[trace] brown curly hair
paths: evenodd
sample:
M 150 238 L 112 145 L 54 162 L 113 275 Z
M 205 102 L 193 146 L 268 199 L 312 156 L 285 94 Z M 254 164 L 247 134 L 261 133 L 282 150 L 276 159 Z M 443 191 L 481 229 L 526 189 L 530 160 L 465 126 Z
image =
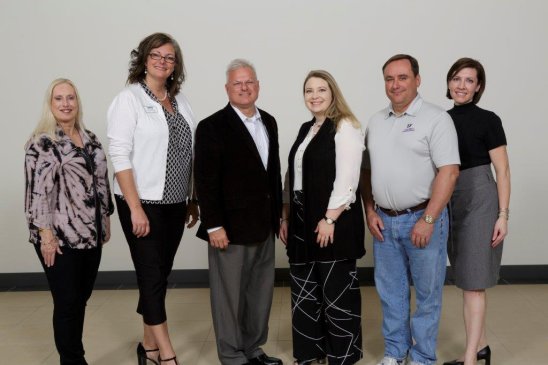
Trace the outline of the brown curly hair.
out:
M 182 53 L 177 41 L 171 36 L 165 33 L 155 33 L 148 36 L 141 41 L 137 49 L 132 50 L 130 55 L 129 74 L 127 79 L 127 83 L 130 84 L 141 82 L 145 79 L 146 61 L 152 49 L 160 47 L 166 44 L 170 44 L 174 47 L 176 61 L 174 65 L 174 70 L 172 76 L 167 79 L 166 84 L 166 88 L 170 95 L 174 96 L 179 93 L 181 86 L 185 79 L 185 71 Z

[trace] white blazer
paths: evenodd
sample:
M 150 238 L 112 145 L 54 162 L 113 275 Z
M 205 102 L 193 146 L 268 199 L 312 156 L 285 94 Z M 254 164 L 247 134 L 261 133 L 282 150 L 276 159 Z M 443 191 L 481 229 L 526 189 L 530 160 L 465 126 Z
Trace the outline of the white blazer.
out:
M 161 200 L 164 192 L 169 136 L 169 131 L 166 118 L 161 105 L 148 96 L 140 84 L 136 83 L 125 87 L 115 98 L 108 109 L 107 118 L 108 123 L 107 132 L 109 143 L 108 149 L 115 173 L 132 168 L 137 189 L 140 199 L 149 200 Z M 196 126 L 191 108 L 185 96 L 180 92 L 176 97 L 179 111 L 190 127 L 192 134 L 192 145 L 194 150 L 194 137 Z M 115 178 L 114 185 L 114 194 L 123 195 Z

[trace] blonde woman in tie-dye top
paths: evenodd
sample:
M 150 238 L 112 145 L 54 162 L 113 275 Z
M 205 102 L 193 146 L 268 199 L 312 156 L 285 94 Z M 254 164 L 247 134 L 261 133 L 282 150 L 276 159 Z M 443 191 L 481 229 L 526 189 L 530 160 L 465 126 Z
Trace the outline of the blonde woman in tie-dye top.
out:
M 106 156 L 97 137 L 83 127 L 81 106 L 76 88 L 70 80 L 58 79 L 53 81 L 48 89 L 44 102 L 42 117 L 31 138 L 25 146 L 25 178 L 26 182 L 25 211 L 30 233 L 29 241 L 34 244 L 36 252 L 45 271 L 54 301 L 53 323 L 55 342 L 62 363 L 72 363 L 85 364 L 82 334 L 86 303 L 91 294 L 100 262 L 102 247 L 110 238 L 110 219 L 113 209 L 108 179 Z

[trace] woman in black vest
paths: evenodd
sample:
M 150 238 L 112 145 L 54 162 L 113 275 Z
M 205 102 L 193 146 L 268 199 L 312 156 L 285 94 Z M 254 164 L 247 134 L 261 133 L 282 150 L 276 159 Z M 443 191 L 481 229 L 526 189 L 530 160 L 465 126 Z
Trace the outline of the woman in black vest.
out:
M 314 119 L 303 124 L 290 152 L 286 187 L 287 191 L 279 236 L 286 245 L 290 266 L 292 300 L 293 354 L 298 365 L 310 364 L 327 356 L 330 364 L 354 364 L 362 358 L 361 320 L 361 298 L 355 261 L 365 255 L 364 240 L 364 224 L 361 202 L 357 190 L 364 140 L 360 125 L 348 106 L 334 78 L 327 71 L 317 70 L 309 73 L 304 82 L 303 90 L 306 107 L 311 111 Z

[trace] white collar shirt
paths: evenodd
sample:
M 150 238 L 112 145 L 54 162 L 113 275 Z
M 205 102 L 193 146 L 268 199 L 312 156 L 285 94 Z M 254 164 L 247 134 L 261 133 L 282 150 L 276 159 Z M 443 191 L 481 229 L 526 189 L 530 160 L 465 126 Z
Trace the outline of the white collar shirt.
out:
M 255 108 L 255 112 L 253 116 L 248 117 L 242 113 L 239 109 L 230 104 L 240 118 L 249 132 L 255 144 L 261 158 L 264 168 L 267 169 L 269 152 L 269 140 L 267 131 L 260 114 L 257 108 Z

